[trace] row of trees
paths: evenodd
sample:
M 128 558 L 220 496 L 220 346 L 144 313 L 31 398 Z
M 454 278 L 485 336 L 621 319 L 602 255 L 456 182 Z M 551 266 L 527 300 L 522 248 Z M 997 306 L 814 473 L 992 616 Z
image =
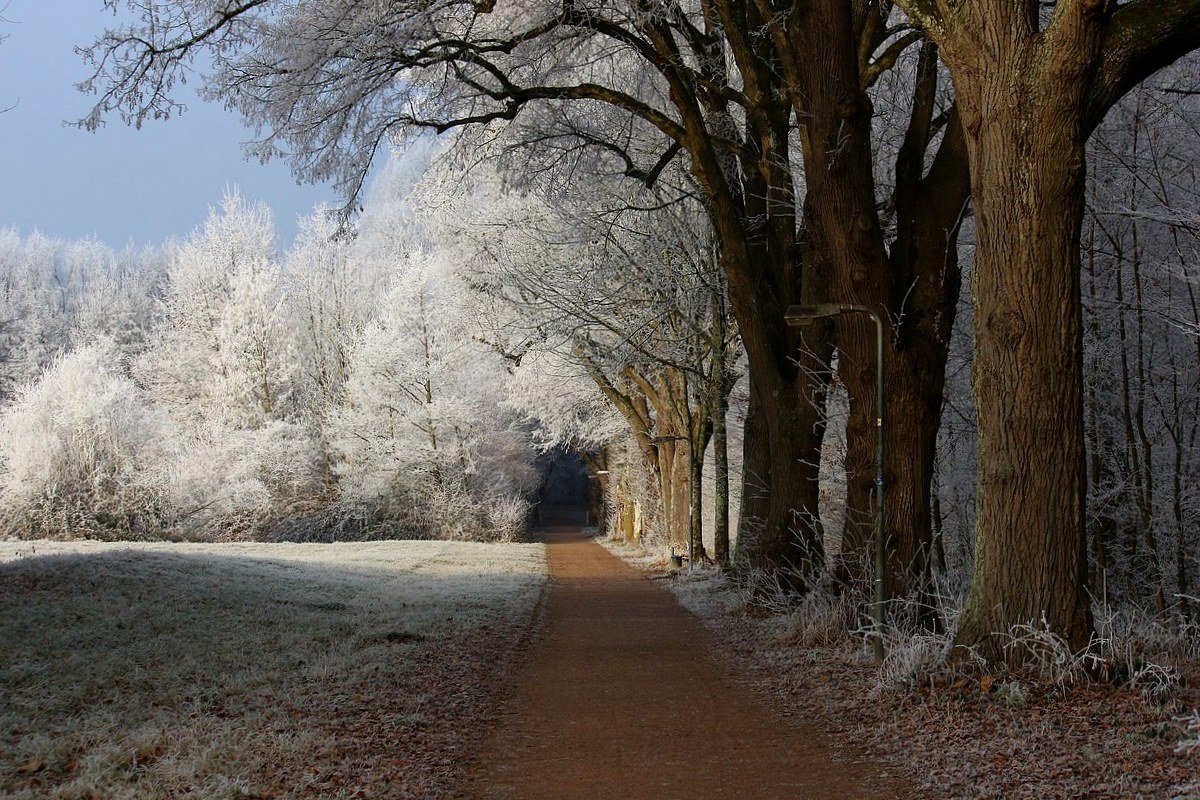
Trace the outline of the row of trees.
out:
M 375 151 L 419 130 L 457 131 L 459 165 L 495 156 L 508 187 L 535 193 L 569 228 L 484 234 L 469 256 L 504 273 L 480 282 L 531 335 L 482 337 L 512 361 L 548 344 L 561 363 L 581 366 L 628 423 L 641 464 L 659 476 L 660 503 L 668 521 L 679 514 L 678 441 L 699 453 L 731 381 L 726 303 L 744 346 L 749 385 L 738 552 L 752 566 L 786 572 L 803 591 L 830 565 L 851 585 L 863 582 L 873 470 L 873 342 L 868 324 L 849 317 L 799 335 L 783 322 L 789 304 L 827 300 L 871 306 L 887 321 L 887 582 L 892 594 L 923 596 L 938 552 L 935 475 L 947 473 L 937 448 L 965 250 L 970 250 L 972 292 L 970 356 L 979 445 L 970 597 L 956 640 L 994 658 L 1005 657 L 998 632 L 1037 621 L 1079 648 L 1090 640 L 1087 491 L 1111 485 L 1096 456 L 1123 442 L 1120 481 L 1131 480 L 1142 508 L 1143 553 L 1162 549 L 1145 536 L 1166 493 L 1148 478 L 1168 452 L 1185 453 L 1188 415 L 1177 403 L 1157 429 L 1179 437 L 1175 449 L 1153 446 L 1143 385 L 1165 402 L 1168 384 L 1150 382 L 1145 359 L 1121 366 L 1123 436 L 1106 426 L 1111 410 L 1085 384 L 1083 223 L 1088 219 L 1087 139 L 1120 99 L 1146 78 L 1200 45 L 1200 3 L 1190 0 L 971 2 L 738 2 L 530 3 L 208 0 L 188 6 L 133 0 L 140 22 L 104 35 L 88 50 L 99 100 L 84 124 L 94 126 L 113 110 L 133 122 L 173 113 L 172 86 L 201 52 L 213 62 L 206 89 L 260 128 L 257 156 L 287 155 L 301 178 L 339 180 L 353 209 Z M 1128 304 L 1147 288 L 1135 208 L 1117 221 L 1097 202 L 1089 261 L 1096 300 L 1114 290 L 1121 353 L 1147 353 L 1150 327 L 1128 317 Z M 827 565 L 818 478 L 832 370 L 851 401 L 845 437 L 846 513 L 838 559 Z M 678 287 L 699 279 L 714 301 L 689 303 L 675 320 L 669 291 L 647 318 L 623 299 L 650 253 L 663 253 L 650 285 Z M 555 243 L 599 225 L 601 261 L 555 259 Z M 690 239 L 666 243 L 656 210 L 687 221 Z M 1090 552 L 1120 538 L 1099 514 Z M 631 354 L 594 369 L 587 368 L 616 341 Z M 1171 239 L 1187 226 L 1158 222 Z M 583 292 L 557 280 L 573 273 Z
M 494 175 L 464 179 L 450 160 L 424 182 L 430 194 L 451 188 L 446 197 L 426 199 L 437 210 L 439 241 L 454 242 L 457 256 L 488 312 L 480 334 L 521 371 L 544 368 L 547 358 L 572 373 L 582 392 L 572 403 L 598 395 L 621 423 L 619 436 L 560 425 L 538 399 L 527 407 L 544 439 L 588 453 L 601 488 L 618 507 L 614 516 L 629 518 L 631 502 L 646 513 L 645 529 L 661 531 L 680 547 L 689 540 L 703 557 L 701 467 L 711 443 L 716 464 L 714 557 L 728 564 L 730 552 L 726 418 L 739 350 L 711 234 L 699 205 L 677 189 L 665 203 L 661 192 L 633 191 L 594 179 L 575 193 L 551 197 L 507 190 Z M 608 469 L 613 459 L 623 460 L 625 470 Z

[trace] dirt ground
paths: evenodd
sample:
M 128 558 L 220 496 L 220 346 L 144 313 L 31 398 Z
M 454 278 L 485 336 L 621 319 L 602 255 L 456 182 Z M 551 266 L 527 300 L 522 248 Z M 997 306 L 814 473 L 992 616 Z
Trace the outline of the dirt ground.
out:
M 913 797 L 911 789 L 898 778 L 849 748 L 836 746 L 813 724 L 784 718 L 748 687 L 735 664 L 720 661 L 705 629 L 668 591 L 588 539 L 577 528 L 564 526 L 547 532 L 550 584 L 545 601 L 545 628 L 497 721 L 451 797 L 526 800 L 544 798 L 705 799 L 806 800 L 810 798 Z

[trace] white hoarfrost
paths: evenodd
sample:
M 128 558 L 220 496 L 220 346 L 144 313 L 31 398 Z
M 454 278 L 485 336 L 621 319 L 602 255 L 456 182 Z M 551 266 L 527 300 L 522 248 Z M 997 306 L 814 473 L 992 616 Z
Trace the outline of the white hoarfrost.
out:
M 477 700 L 487 681 L 525 634 L 545 577 L 544 546 L 417 541 L 317 545 L 124 543 L 0 541 L 0 796 L 16 800 L 52 797 L 183 798 L 278 796 L 275 783 L 286 782 L 287 796 L 357 797 L 372 759 L 412 780 L 420 764 L 402 760 L 418 729 L 476 726 L 482 709 L 447 704 L 448 690 Z M 339 787 L 325 774 L 361 744 Z M 355 720 L 371 720 L 365 731 Z
M 156 527 L 157 493 L 148 467 L 157 460 L 162 421 L 133 382 L 124 375 L 112 345 L 93 344 L 56 358 L 37 381 L 26 386 L 0 416 L 0 485 L 5 503 L 6 527 L 23 533 L 88 536 L 103 533 L 132 539 Z
M 153 255 L 118 254 L 94 242 L 70 244 L 0 230 L 0 349 L 0 411 L 7 421 L 0 442 L 0 504 L 7 516 L 5 532 L 25 538 L 184 538 L 201 540 L 394 538 L 513 539 L 522 534 L 537 476 L 531 426 L 505 403 L 508 363 L 479 337 L 478 302 L 453 258 L 430 242 L 408 194 L 429 161 L 428 148 L 419 147 L 384 170 L 362 219 L 344 226 L 320 209 L 304 222 L 294 247 L 280 255 L 269 209 L 232 192 L 182 244 L 169 244 Z

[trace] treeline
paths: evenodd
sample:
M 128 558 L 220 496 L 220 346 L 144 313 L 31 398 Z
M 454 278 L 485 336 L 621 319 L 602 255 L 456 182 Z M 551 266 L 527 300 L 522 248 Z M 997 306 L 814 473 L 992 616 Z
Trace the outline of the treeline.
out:
M 3 282 L 3 415 L 0 419 L 0 472 L 4 534 L 25 537 L 296 539 L 431 537 L 505 539 L 522 534 L 539 474 L 529 427 L 503 405 L 504 361 L 477 341 L 453 271 L 425 246 L 402 201 L 405 191 L 391 174 L 378 202 L 348 231 L 322 211 L 305 221 L 293 247 L 278 253 L 269 210 L 231 194 L 186 241 L 140 252 L 117 252 L 95 242 L 69 243 L 0 232 L 0 278 Z

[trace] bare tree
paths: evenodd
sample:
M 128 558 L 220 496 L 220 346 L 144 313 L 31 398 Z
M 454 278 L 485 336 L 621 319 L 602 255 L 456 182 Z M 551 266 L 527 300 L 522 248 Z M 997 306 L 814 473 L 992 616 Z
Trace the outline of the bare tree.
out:
M 939 46 L 954 80 L 969 163 L 978 242 L 974 267 L 975 333 L 974 387 L 980 422 L 980 481 L 975 576 L 957 642 L 980 647 L 989 657 L 1004 657 L 1000 633 L 1015 625 L 1041 622 L 1079 649 L 1089 644 L 1093 629 L 1086 587 L 1085 492 L 1080 241 L 1084 202 L 1087 137 L 1112 104 L 1148 75 L 1200 45 L 1200 3 L 1195 0 L 1136 0 L 1124 4 L 1061 0 L 1048 7 L 1034 0 L 948 3 L 937 0 L 900 0 L 899 4 Z

